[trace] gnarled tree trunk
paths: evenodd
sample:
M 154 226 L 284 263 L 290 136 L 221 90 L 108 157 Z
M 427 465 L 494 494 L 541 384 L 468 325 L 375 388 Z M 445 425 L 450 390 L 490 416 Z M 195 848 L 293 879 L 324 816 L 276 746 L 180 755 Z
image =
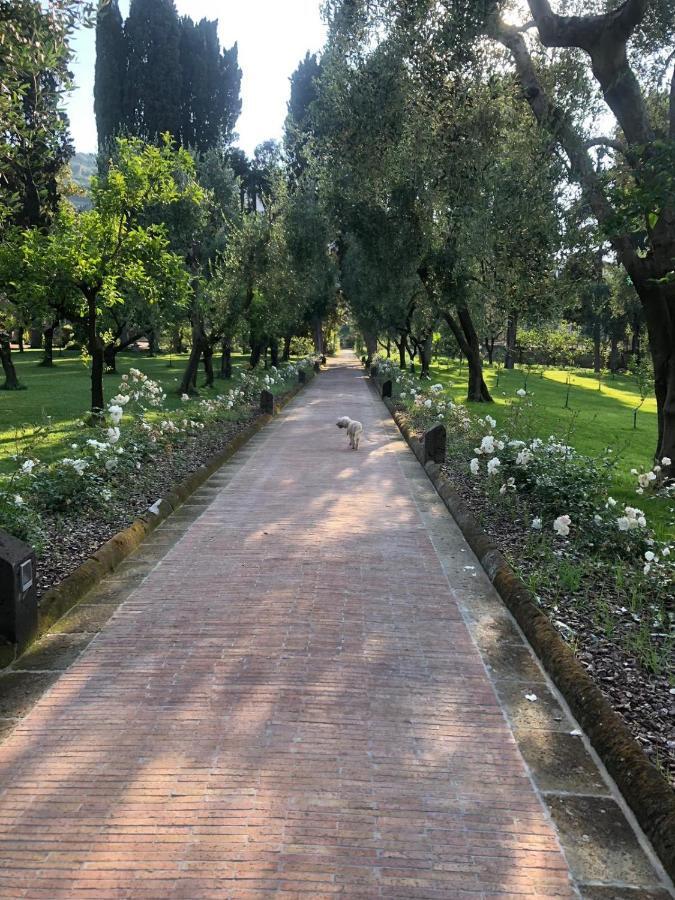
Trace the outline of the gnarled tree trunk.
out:
M 364 341 L 366 348 L 366 361 L 369 366 L 377 353 L 377 336 L 372 332 L 365 330 L 363 332 Z
M 86 293 L 88 308 L 87 320 L 88 338 L 88 350 L 91 360 L 91 411 L 94 419 L 99 419 L 103 416 L 104 404 L 103 379 L 104 365 L 104 350 L 102 338 L 97 334 L 97 295 L 95 291 L 89 289 Z
M 2 390 L 18 390 L 21 388 L 11 356 L 10 334 L 0 330 L 0 359 L 6 380 L 2 386 Z
M 290 361 L 291 349 L 292 335 L 284 335 L 284 341 L 282 357 L 282 361 L 286 362 Z
M 444 312 L 444 317 L 467 361 L 468 367 L 468 381 L 467 400 L 474 402 L 492 402 L 492 398 L 483 377 L 482 362 L 480 352 L 480 343 L 468 309 L 460 306 L 457 311 L 458 323 L 449 312 Z
M 430 378 L 429 372 L 432 356 L 433 333 L 429 333 L 419 345 L 419 350 L 421 369 L 420 376 L 423 378 Z
M 201 323 L 195 322 L 192 329 L 192 345 L 190 353 L 178 392 L 182 395 L 185 394 L 191 395 L 197 393 L 196 384 L 197 375 L 199 364 L 204 348 L 205 342 L 204 335 Z
M 205 387 L 211 387 L 214 382 L 213 357 L 213 350 L 210 341 L 205 341 L 203 348 L 203 359 L 205 374 Z
M 400 335 L 399 340 L 394 339 L 394 342 L 398 350 L 399 356 L 399 366 L 402 371 L 405 371 L 406 367 L 406 358 L 407 336 L 407 332 L 402 332 Z
M 323 341 L 323 332 L 322 328 L 323 324 L 321 318 L 315 315 L 312 319 L 312 329 L 315 352 L 319 355 L 323 354 L 324 350 Z
M 220 377 L 226 379 L 231 379 L 232 375 L 232 340 L 228 336 L 222 339 L 221 351 Z
M 256 341 L 251 344 L 251 352 L 249 360 L 249 365 L 252 370 L 259 364 L 261 358 L 267 347 L 266 341 Z
M 54 320 L 49 326 L 45 328 L 43 332 L 44 340 L 44 355 L 39 365 L 43 367 L 53 367 L 53 342 L 55 329 L 58 324 L 58 320 Z
M 507 320 L 506 343 L 506 351 L 504 365 L 505 369 L 513 369 L 515 364 L 515 356 L 517 340 L 517 325 L 518 317 L 517 312 L 511 311 L 508 316 Z M 489 361 L 492 362 L 492 356 Z
M 271 365 L 278 368 L 279 364 L 279 346 L 278 341 L 275 337 L 269 341 L 270 357 L 270 361 Z

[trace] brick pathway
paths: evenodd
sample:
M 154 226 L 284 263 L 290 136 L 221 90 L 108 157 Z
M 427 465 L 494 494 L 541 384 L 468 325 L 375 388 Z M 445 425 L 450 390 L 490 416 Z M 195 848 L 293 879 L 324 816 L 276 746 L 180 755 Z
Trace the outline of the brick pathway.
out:
M 0 748 L 0 896 L 42 898 L 184 898 L 305 897 L 471 898 L 576 896 L 551 823 L 534 789 L 399 463 L 408 450 L 382 427 L 383 410 L 355 366 L 333 365 L 244 452 L 234 476 L 78 659 Z M 366 432 L 360 452 L 354 454 L 333 421 L 343 413 L 363 420 Z

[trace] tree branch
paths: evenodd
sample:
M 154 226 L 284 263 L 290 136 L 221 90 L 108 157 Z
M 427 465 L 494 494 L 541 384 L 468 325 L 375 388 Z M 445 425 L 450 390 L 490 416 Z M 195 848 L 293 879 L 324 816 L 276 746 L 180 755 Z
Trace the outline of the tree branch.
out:
M 644 17 L 649 0 L 627 0 L 617 8 L 603 15 L 566 17 L 553 14 L 548 0 L 528 0 L 531 12 L 537 24 L 540 39 L 546 47 L 578 47 L 589 54 L 594 75 L 600 84 L 605 100 L 622 128 L 629 144 L 645 145 L 651 142 L 654 136 L 640 86 L 629 64 L 626 49 L 628 39 Z
M 628 154 L 628 147 L 622 142 L 618 140 L 603 136 L 591 139 L 584 142 L 584 147 L 587 149 L 598 146 L 605 146 L 615 150 L 625 156 Z
M 541 41 L 546 47 L 578 47 L 589 52 L 601 41 L 609 39 L 619 43 L 625 43 L 644 17 L 648 6 L 648 0 L 627 0 L 617 8 L 604 14 L 587 16 L 563 16 L 553 13 L 549 0 L 528 0 L 529 7 L 538 28 Z
M 490 20 L 488 35 L 510 50 L 514 60 L 517 75 L 525 97 L 539 125 L 550 133 L 556 142 L 564 151 L 569 161 L 572 178 L 579 182 L 587 202 L 601 225 L 608 223 L 613 217 L 614 212 L 604 193 L 587 148 L 564 112 L 550 102 L 538 75 L 523 36 L 515 28 L 508 26 L 495 16 Z M 635 252 L 627 236 L 621 235 L 613 238 L 613 246 L 626 263 L 636 262 Z M 532 0 L 532 6 L 538 5 Z M 542 1 L 548 6 L 547 0 Z

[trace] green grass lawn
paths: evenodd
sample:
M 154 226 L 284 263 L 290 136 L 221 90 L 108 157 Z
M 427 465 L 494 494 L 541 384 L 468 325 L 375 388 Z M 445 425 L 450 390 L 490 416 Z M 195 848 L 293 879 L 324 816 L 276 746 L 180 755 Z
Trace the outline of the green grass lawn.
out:
M 486 365 L 485 378 L 495 401 L 494 405 L 470 404 L 472 411 L 482 414 L 489 412 L 505 430 L 520 438 L 555 434 L 586 455 L 597 456 L 610 447 L 619 461 L 613 494 L 618 501 L 644 509 L 650 522 L 664 539 L 673 534 L 672 503 L 635 493 L 635 477 L 629 474 L 632 467 L 641 470 L 651 468 L 657 433 L 656 404 L 652 396 L 646 400 L 637 415 L 637 428 L 633 429 L 633 409 L 641 402 L 634 378 L 624 375 L 604 377 L 599 391 L 597 377 L 591 370 L 573 370 L 569 399 L 569 408 L 565 408 L 567 370 L 547 369 L 541 378 L 538 372 L 530 374 L 527 381 L 532 407 L 525 410 L 516 426 L 512 426 L 513 414 L 512 401 L 517 400 L 516 391 L 524 386 L 526 371 L 519 368 L 510 371 L 501 369 L 497 385 L 497 372 Z M 432 381 L 446 383 L 450 395 L 455 402 L 466 401 L 467 369 L 456 361 L 441 358 L 431 368 Z
M 80 429 L 77 423 L 88 411 L 90 404 L 90 384 L 89 373 L 76 352 L 60 353 L 55 351 L 53 369 L 42 368 L 37 365 L 42 357 L 42 350 L 26 350 L 22 355 L 15 351 L 12 355 L 19 379 L 26 389 L 19 391 L 0 391 L 0 472 L 10 469 L 9 456 L 16 452 L 17 429 L 28 435 L 51 418 L 49 431 L 34 449 L 40 459 L 46 461 L 65 455 L 69 444 L 77 437 Z M 117 364 L 118 374 L 105 376 L 104 387 L 106 401 L 117 393 L 122 374 L 128 373 L 130 368 L 136 368 L 162 384 L 167 395 L 166 407 L 173 410 L 182 404 L 177 392 L 188 355 L 167 355 L 151 358 L 139 353 L 123 353 L 118 355 Z M 227 391 L 229 383 L 217 379 L 212 393 L 216 394 Z M 235 370 L 243 364 L 244 356 L 232 355 Z M 204 382 L 201 369 L 198 384 Z

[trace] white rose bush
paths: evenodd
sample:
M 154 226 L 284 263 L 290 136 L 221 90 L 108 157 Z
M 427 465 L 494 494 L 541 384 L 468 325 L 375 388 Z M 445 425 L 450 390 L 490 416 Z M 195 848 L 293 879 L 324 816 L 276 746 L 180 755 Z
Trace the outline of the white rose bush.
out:
M 600 628 L 611 629 L 605 607 L 613 603 L 616 615 L 634 629 L 648 624 L 649 638 L 633 644 L 641 663 L 652 671 L 666 672 L 672 663 L 675 604 L 675 543 L 658 539 L 649 524 L 648 503 L 651 496 L 675 498 L 673 486 L 666 483 L 662 473 L 671 460 L 660 460 L 651 470 L 631 472 L 635 480 L 636 503 L 621 503 L 611 496 L 619 455 L 610 448 L 597 459 L 576 452 L 571 436 L 531 436 L 530 411 L 535 400 L 530 392 L 520 388 L 511 401 L 507 427 L 499 428 L 492 415 L 477 415 L 449 399 L 442 384 L 427 386 L 410 373 L 403 372 L 390 360 L 378 360 L 378 378 L 392 380 L 394 401 L 418 434 L 440 421 L 447 427 L 447 472 L 490 533 L 499 536 L 500 528 L 493 523 L 506 523 L 510 533 L 519 535 L 514 543 L 522 548 L 520 558 L 509 553 L 509 543 L 504 548 L 511 561 L 545 608 L 551 597 L 558 603 L 575 603 L 592 619 L 595 614 L 585 609 L 597 597 Z M 560 626 L 566 640 L 576 640 L 573 630 Z M 609 599 L 600 599 L 600 585 Z

